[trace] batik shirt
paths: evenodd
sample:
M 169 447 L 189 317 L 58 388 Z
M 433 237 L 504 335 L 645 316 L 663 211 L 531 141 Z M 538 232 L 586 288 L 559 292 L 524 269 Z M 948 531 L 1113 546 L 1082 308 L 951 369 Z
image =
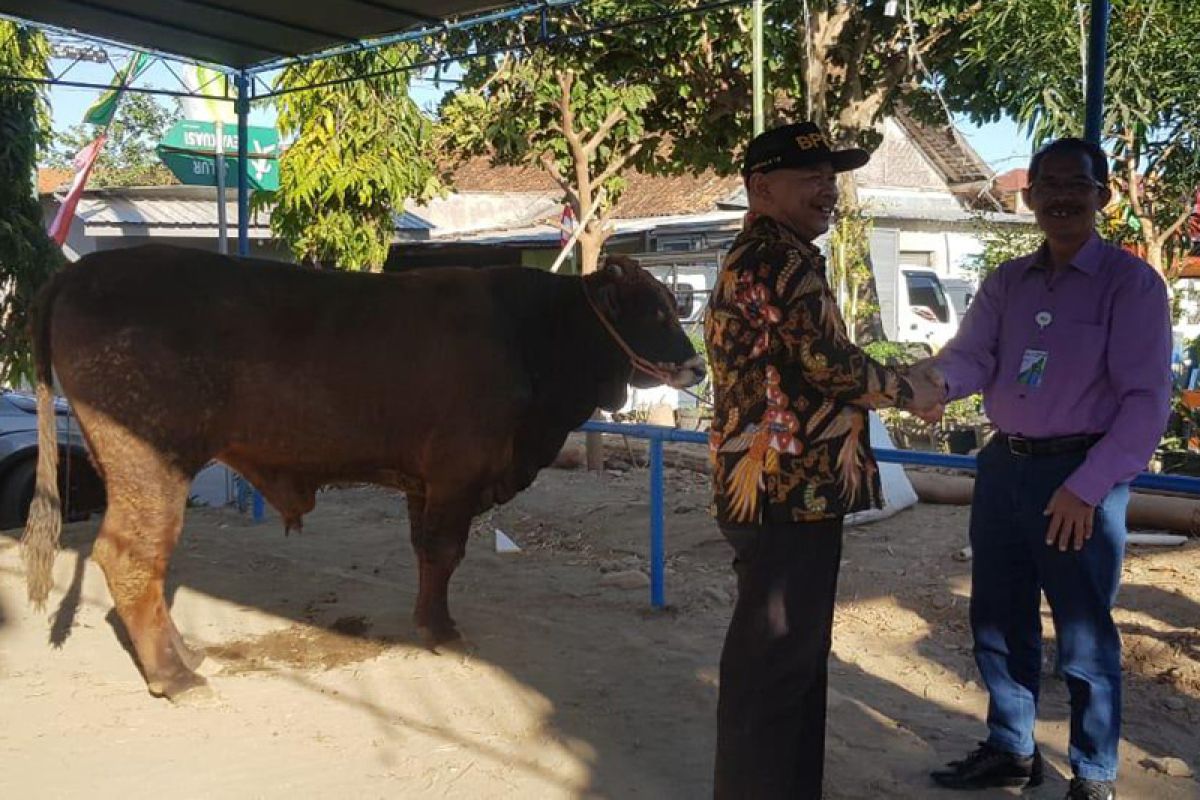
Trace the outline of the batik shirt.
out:
M 747 222 L 724 261 L 705 318 L 705 340 L 714 383 L 715 408 L 710 440 L 714 487 L 713 513 L 721 524 L 816 521 L 882 505 L 879 472 L 870 447 L 867 408 L 906 405 L 912 394 L 910 383 L 897 372 L 874 361 L 848 339 L 846 327 L 825 275 L 825 262 L 818 250 L 781 223 L 760 215 Z

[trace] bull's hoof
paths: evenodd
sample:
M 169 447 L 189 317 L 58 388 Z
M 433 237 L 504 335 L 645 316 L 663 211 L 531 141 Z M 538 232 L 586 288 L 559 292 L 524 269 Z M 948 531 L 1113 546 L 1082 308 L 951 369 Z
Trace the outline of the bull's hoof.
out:
M 417 625 L 417 631 L 420 638 L 427 648 L 435 652 L 438 646 L 456 642 L 462 639 L 462 635 L 452 623 L 448 625 Z
M 203 663 L 206 657 L 204 652 L 196 650 L 185 645 L 181 642 L 176 647 L 176 652 L 183 663 L 190 671 L 196 671 Z
M 150 693 L 155 696 L 168 698 L 175 705 L 198 705 L 207 703 L 215 700 L 216 696 L 205 678 L 189 671 L 174 674 L 166 678 L 148 681 L 148 686 Z

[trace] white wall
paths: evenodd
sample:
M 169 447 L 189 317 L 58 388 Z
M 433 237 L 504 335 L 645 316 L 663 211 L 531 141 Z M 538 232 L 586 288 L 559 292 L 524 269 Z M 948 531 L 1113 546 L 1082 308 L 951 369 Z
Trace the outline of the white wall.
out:
M 967 278 L 971 276 L 964 269 L 969 258 L 983 251 L 983 243 L 977 235 L 960 232 L 940 232 L 910 231 L 901 228 L 899 238 L 899 252 L 931 252 L 931 267 L 942 277 L 956 277 Z

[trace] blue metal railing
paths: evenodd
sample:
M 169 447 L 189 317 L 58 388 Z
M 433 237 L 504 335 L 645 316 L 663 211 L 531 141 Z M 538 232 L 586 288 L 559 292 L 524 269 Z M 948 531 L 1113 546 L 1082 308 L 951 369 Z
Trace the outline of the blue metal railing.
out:
M 581 431 L 622 435 L 645 439 L 649 441 L 650 497 L 650 589 L 651 603 L 654 608 L 663 608 L 665 604 L 665 531 L 663 467 L 663 442 L 709 443 L 707 433 L 643 424 L 629 424 L 588 421 L 581 427 Z M 878 447 L 874 452 L 876 459 L 881 462 L 918 466 L 929 466 L 975 472 L 975 460 L 973 456 L 955 455 Z M 1182 476 L 1142 473 L 1132 483 L 1132 487 L 1157 491 L 1166 491 L 1200 496 L 1200 478 Z
M 708 433 L 682 430 L 664 426 L 587 421 L 580 431 L 621 435 L 648 440 L 649 458 L 650 519 L 649 523 L 650 585 L 650 604 L 655 608 L 665 608 L 665 534 L 663 442 L 676 442 L 708 445 Z M 945 468 L 975 472 L 975 457 L 888 448 L 877 448 L 873 451 L 878 462 Z M 1135 488 L 1200 496 L 1200 478 L 1183 476 L 1142 473 L 1131 484 Z M 249 497 L 239 494 L 239 507 L 250 506 L 253 520 L 258 523 L 266 517 L 262 494 L 247 485 Z

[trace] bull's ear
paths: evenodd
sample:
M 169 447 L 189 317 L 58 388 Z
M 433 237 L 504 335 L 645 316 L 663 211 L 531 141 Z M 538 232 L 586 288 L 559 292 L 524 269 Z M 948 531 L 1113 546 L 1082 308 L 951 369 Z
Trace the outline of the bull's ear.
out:
M 595 302 L 605 316 L 613 320 L 620 317 L 620 289 L 617 282 L 613 280 L 602 283 L 593 295 Z M 604 271 L 608 273 L 611 268 L 607 264 Z
M 606 255 L 604 269 L 612 278 L 619 279 L 630 277 L 639 265 L 635 260 L 626 256 L 618 255 Z

